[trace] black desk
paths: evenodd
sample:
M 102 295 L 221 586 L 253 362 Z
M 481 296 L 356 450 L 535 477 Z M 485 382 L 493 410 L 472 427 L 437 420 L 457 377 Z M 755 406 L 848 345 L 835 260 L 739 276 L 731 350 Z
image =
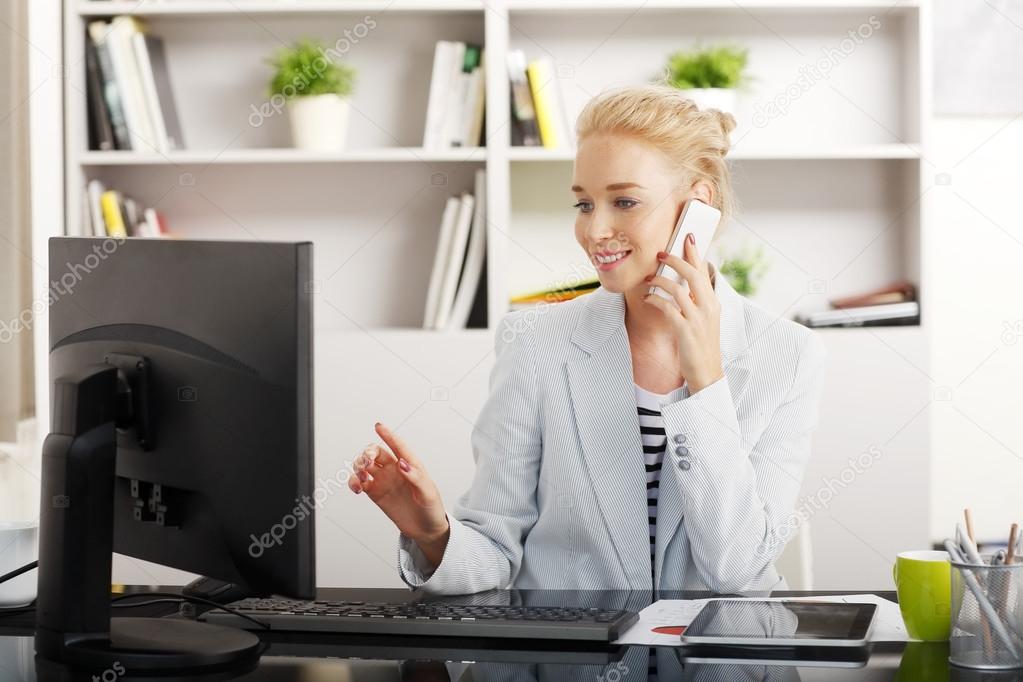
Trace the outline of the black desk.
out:
M 268 647 L 257 668 L 191 680 L 238 680 L 242 682 L 382 682 L 387 681 L 530 682 L 537 680 L 595 682 L 647 682 L 649 649 L 645 647 L 580 646 L 548 641 L 528 642 L 382 637 L 260 633 Z M 872 646 L 868 660 L 834 667 L 697 663 L 683 657 L 681 648 L 656 649 L 659 680 L 825 680 L 835 682 L 850 680 L 1023 680 L 1023 673 L 979 676 L 947 665 L 947 643 L 880 643 Z M 130 671 L 109 671 L 106 676 L 81 675 L 34 659 L 31 619 L 23 616 L 0 616 L 0 682 L 39 682 L 101 679 L 107 682 L 133 681 Z M 617 593 L 512 591 L 456 598 L 472 602 L 536 604 L 609 604 L 638 610 L 652 601 L 651 593 Z M 320 589 L 320 598 L 334 600 L 373 600 L 406 601 L 417 597 L 405 589 Z M 115 611 L 118 616 L 166 615 L 175 611 L 174 605 L 156 605 Z M 770 596 L 825 596 L 844 592 L 777 592 Z M 703 598 L 707 593 L 660 593 L 657 598 Z M 150 590 L 171 591 L 175 588 L 135 587 L 132 592 Z M 875 592 L 895 602 L 894 592 Z

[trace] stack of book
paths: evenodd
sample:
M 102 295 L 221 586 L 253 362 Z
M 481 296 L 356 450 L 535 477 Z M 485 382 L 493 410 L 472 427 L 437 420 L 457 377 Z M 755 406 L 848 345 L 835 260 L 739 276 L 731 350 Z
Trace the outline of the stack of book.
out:
M 87 186 L 87 190 L 83 196 L 83 219 L 80 224 L 82 232 L 71 236 L 86 236 L 119 238 L 132 237 L 163 237 L 168 235 L 164 218 L 154 208 L 146 208 L 134 200 L 115 190 L 108 189 L 98 180 L 91 180 Z
M 474 194 L 466 193 L 448 199 L 442 219 L 435 257 L 427 294 L 423 325 L 426 329 L 449 330 L 468 328 L 483 328 L 487 327 L 486 248 L 486 221 L 485 170 L 476 170 Z
M 919 324 L 919 306 L 914 285 L 908 281 L 900 280 L 882 288 L 863 294 L 830 300 L 831 310 L 812 313 L 795 319 L 808 327 L 844 327 L 910 325 Z
M 598 278 L 595 278 L 570 285 L 560 285 L 512 297 L 510 307 L 512 311 L 549 303 L 556 303 L 570 300 L 591 292 L 600 286 Z
M 439 41 L 435 49 L 423 142 L 423 147 L 429 149 L 484 146 L 483 131 L 485 108 L 484 54 L 480 46 L 454 41 Z
M 525 55 L 520 49 L 508 52 L 507 61 L 511 91 L 512 127 L 512 144 L 516 146 L 542 146 L 550 149 L 574 147 L 571 128 L 568 121 L 554 64 L 548 57 L 527 63 Z
M 95 150 L 133 150 L 164 153 L 172 149 L 183 149 L 184 144 L 169 77 L 163 44 L 159 38 L 147 34 L 144 24 L 134 17 L 119 16 L 107 21 L 100 20 L 89 23 L 86 38 L 87 100 L 89 116 L 89 148 Z

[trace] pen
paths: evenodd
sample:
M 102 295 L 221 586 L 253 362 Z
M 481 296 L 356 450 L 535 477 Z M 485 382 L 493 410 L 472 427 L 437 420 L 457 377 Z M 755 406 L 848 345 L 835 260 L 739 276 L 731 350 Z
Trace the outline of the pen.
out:
M 981 565 L 985 565 L 974 542 L 972 516 L 971 512 L 968 508 L 963 511 L 966 523 L 966 531 L 957 523 L 956 536 L 962 551 L 960 556 L 966 555 L 966 562 Z M 982 613 L 980 618 L 982 630 L 983 642 L 985 652 L 989 658 L 994 655 L 994 647 L 988 615 Z M 983 585 L 977 583 L 980 594 L 988 587 L 986 579 Z M 976 583 L 977 579 L 971 572 L 970 576 Z
M 961 524 L 957 524 L 956 533 L 958 540 L 966 559 L 966 563 L 971 563 L 983 565 L 979 552 L 972 538 L 964 532 Z

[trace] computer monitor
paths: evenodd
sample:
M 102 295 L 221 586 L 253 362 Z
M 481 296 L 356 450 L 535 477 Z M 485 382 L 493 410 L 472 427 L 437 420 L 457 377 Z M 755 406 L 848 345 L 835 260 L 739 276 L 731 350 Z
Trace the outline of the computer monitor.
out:
M 52 426 L 44 447 L 40 537 L 37 650 L 44 657 L 87 666 L 117 660 L 130 669 L 203 667 L 253 653 L 253 643 L 230 632 L 213 633 L 202 623 L 183 622 L 170 634 L 165 623 L 123 623 L 110 618 L 111 551 L 237 584 L 253 595 L 279 594 L 312 599 L 315 589 L 313 494 L 312 283 L 312 244 L 141 239 L 55 238 L 49 242 L 50 306 L 50 379 L 53 385 Z M 181 657 L 159 649 L 171 637 Z

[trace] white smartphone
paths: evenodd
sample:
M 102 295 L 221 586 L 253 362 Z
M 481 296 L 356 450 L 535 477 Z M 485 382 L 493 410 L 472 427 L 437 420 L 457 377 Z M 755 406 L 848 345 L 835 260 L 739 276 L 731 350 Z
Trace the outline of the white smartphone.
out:
M 720 211 L 696 199 L 691 199 L 686 202 L 667 246 L 663 251 L 681 258 L 684 257 L 684 242 L 687 234 L 692 233 L 695 238 L 697 248 L 702 255 L 710 243 L 721 217 Z M 656 274 L 681 284 L 684 290 L 688 293 L 688 283 L 672 268 L 662 262 L 658 267 Z M 674 303 L 674 297 L 657 286 L 651 286 L 648 291 Z

